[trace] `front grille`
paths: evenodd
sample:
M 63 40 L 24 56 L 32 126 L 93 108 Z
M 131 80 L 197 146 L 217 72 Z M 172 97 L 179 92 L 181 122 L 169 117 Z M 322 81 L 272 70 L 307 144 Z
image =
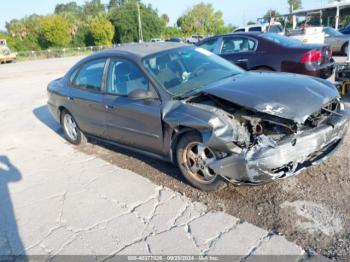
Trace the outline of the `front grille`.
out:
M 306 120 L 305 125 L 313 128 L 318 126 L 320 125 L 329 119 L 332 115 L 337 114 L 339 114 L 340 107 L 340 103 L 338 99 L 334 99 L 329 103 L 322 107 L 321 109 L 309 116 L 310 117 Z

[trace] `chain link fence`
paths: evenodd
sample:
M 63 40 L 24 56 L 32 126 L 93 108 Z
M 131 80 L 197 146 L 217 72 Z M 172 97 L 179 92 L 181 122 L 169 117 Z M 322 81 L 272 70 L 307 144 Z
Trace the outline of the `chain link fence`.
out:
M 110 46 L 93 46 L 85 47 L 67 48 L 55 49 L 51 49 L 36 51 L 25 51 L 17 52 L 17 60 L 21 61 L 26 60 L 40 59 L 55 58 L 71 56 L 79 56 L 88 55 L 95 52 L 100 51 L 111 48 L 115 47 L 118 45 L 114 45 Z

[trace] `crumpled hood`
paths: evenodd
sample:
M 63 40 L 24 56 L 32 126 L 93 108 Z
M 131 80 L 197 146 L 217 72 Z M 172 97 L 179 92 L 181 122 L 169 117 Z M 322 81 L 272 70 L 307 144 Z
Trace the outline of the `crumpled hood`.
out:
M 317 111 L 323 106 L 339 96 L 337 89 L 328 81 L 316 78 L 293 74 L 281 73 L 268 73 L 249 72 L 219 81 L 207 87 L 203 92 L 226 100 L 246 108 L 295 121 L 297 123 L 304 123 L 307 118 L 313 113 Z

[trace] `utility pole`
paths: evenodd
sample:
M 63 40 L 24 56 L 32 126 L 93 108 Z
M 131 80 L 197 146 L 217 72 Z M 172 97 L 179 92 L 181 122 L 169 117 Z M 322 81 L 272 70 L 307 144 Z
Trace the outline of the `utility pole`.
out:
M 139 33 L 139 43 L 142 43 L 143 41 L 143 36 L 142 25 L 141 16 L 139 2 L 135 3 L 137 4 L 138 16 Z

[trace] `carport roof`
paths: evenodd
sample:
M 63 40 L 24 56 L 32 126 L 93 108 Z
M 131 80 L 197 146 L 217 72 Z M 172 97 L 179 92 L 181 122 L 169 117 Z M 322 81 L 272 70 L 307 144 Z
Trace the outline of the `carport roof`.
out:
M 335 1 L 322 6 L 323 7 L 318 8 L 304 9 L 295 10 L 294 12 L 288 14 L 280 15 L 281 16 L 289 16 L 293 15 L 300 16 L 305 16 L 309 15 L 318 14 L 322 11 L 324 16 L 335 16 L 336 14 L 336 9 L 338 8 L 342 11 L 342 15 L 349 15 L 350 13 L 350 0 L 345 0 L 347 1 Z

